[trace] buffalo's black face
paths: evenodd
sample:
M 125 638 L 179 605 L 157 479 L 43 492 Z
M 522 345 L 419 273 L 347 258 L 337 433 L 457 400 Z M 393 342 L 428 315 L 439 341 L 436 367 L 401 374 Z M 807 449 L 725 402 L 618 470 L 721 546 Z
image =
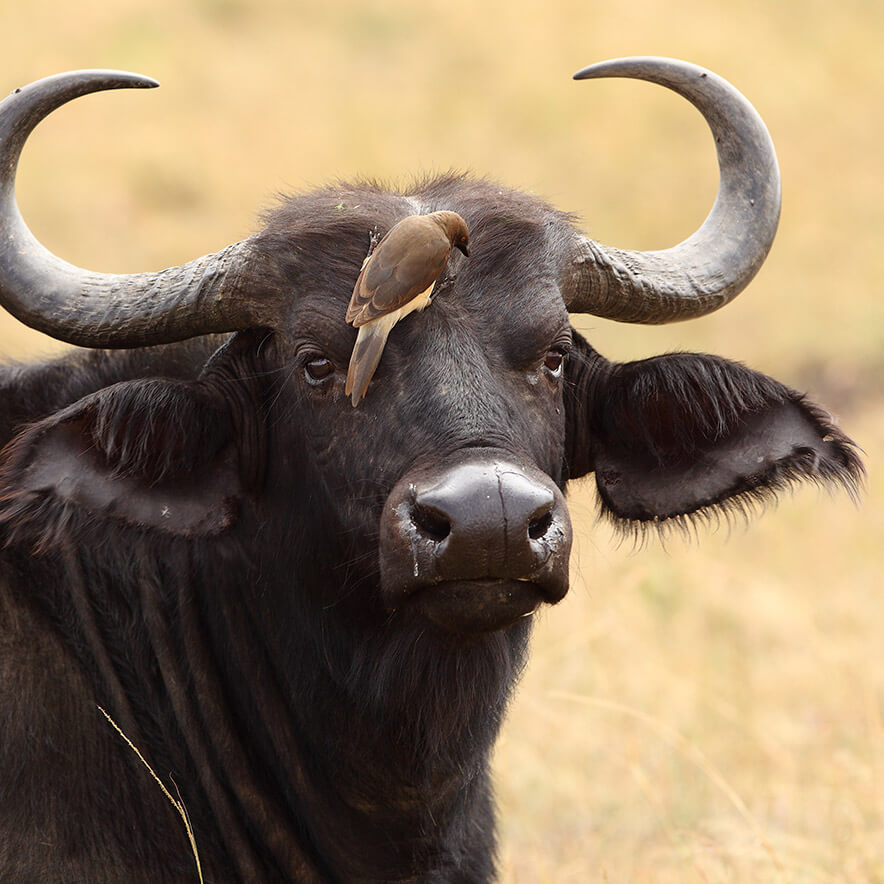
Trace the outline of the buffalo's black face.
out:
M 471 259 L 454 255 L 429 308 L 394 327 L 366 398 L 354 409 L 343 389 L 355 333 L 343 320 L 354 276 L 368 247 L 368 226 L 357 232 L 336 255 L 348 255 L 347 270 L 333 287 L 324 282 L 313 290 L 302 290 L 293 305 L 290 340 L 277 340 L 278 357 L 290 373 L 283 401 L 298 400 L 300 413 L 295 424 L 317 494 L 331 500 L 346 547 L 341 554 L 344 562 L 376 560 L 381 580 L 380 602 L 384 612 L 407 611 L 451 632 L 495 631 L 533 613 L 540 604 L 558 602 L 567 591 L 571 528 L 562 492 L 565 421 L 563 401 L 564 364 L 572 341 L 567 311 L 542 259 L 531 264 L 499 251 L 500 232 L 495 222 L 471 225 Z M 505 234 L 520 236 L 528 251 L 543 236 L 540 225 L 524 222 L 516 233 L 510 220 Z

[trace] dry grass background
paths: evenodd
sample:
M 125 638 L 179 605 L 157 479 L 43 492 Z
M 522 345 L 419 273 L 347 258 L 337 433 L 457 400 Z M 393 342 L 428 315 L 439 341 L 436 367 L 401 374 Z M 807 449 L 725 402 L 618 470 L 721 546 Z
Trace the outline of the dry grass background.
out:
M 762 112 L 777 145 L 784 177 L 784 216 L 772 255 L 751 288 L 726 310 L 694 323 L 649 329 L 580 318 L 597 348 L 614 359 L 636 358 L 677 348 L 717 351 L 817 393 L 865 448 L 872 476 L 863 507 L 805 490 L 744 530 L 701 534 L 699 541 L 622 549 L 595 520 L 589 483 L 570 496 L 579 534 L 572 593 L 539 624 L 531 663 L 496 755 L 505 882 L 884 882 L 884 598 L 881 579 L 884 501 L 876 470 L 884 447 L 884 297 L 884 175 L 881 168 L 884 6 L 879 0 L 745 0 L 741 4 L 690 0 L 501 2 L 236 0 L 32 0 L 27 4 L 7 2 L 0 7 L 0 91 L 57 71 L 80 67 L 120 67 L 150 74 L 164 83 L 161 91 L 92 96 L 60 111 L 37 131 L 22 162 L 18 199 L 36 234 L 66 259 L 109 271 L 155 269 L 215 249 L 254 230 L 256 213 L 278 189 L 303 189 L 333 177 L 363 175 L 401 181 L 426 171 L 469 169 L 538 193 L 583 216 L 594 238 L 626 247 L 664 248 L 691 232 L 711 206 L 716 180 L 712 146 L 700 118 L 682 100 L 650 85 L 620 81 L 573 84 L 569 75 L 591 61 L 626 54 L 670 54 L 704 64 L 736 83 Z M 17 359 L 60 350 L 3 315 L 0 319 L 0 351 Z

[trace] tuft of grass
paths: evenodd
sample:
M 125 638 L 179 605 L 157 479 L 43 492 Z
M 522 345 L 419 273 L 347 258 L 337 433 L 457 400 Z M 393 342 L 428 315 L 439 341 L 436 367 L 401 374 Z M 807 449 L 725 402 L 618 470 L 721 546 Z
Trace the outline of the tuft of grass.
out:
M 192 826 L 182 800 L 174 798 L 139 750 L 117 724 L 107 711 L 99 705 L 98 709 L 135 754 L 154 779 L 164 795 L 180 815 L 185 827 L 195 862 L 200 884 L 204 883 L 199 854 Z

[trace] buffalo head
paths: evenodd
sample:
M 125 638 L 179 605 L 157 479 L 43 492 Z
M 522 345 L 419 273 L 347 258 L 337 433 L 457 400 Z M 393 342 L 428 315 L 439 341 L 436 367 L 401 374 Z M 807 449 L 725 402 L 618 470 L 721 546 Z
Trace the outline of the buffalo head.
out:
M 15 169 L 23 143 L 42 117 L 72 98 L 99 90 L 156 85 L 142 76 L 90 70 L 48 78 L 14 93 L 0 111 L 0 298 L 25 323 L 61 340 L 93 349 L 156 347 L 219 333 L 234 333 L 192 378 L 134 380 L 101 389 L 32 427 L 7 455 L 6 520 L 22 529 L 41 502 L 51 501 L 148 531 L 198 538 L 266 530 L 279 544 L 272 555 L 321 549 L 322 605 L 380 620 L 400 616 L 456 633 L 479 633 L 508 627 L 567 592 L 571 530 L 563 493 L 567 481 L 594 472 L 603 510 L 624 525 L 680 523 L 694 514 L 747 504 L 799 479 L 834 480 L 852 488 L 862 469 L 848 440 L 796 392 L 743 367 L 714 357 L 680 354 L 624 365 L 609 363 L 569 327 L 569 310 L 638 323 L 662 323 L 702 316 L 730 302 L 754 276 L 772 244 L 780 210 L 780 183 L 774 150 L 763 123 L 748 102 L 723 80 L 693 65 L 661 59 L 626 59 L 586 68 L 577 78 L 628 76 L 663 84 L 692 101 L 713 130 L 721 174 L 718 197 L 708 219 L 687 241 L 662 252 L 625 251 L 597 244 L 576 230 L 568 216 L 525 194 L 464 177 L 443 177 L 394 194 L 371 185 L 332 186 L 281 203 L 254 237 L 158 274 L 106 275 L 78 269 L 49 253 L 25 227 L 14 198 Z M 344 322 L 347 303 L 371 240 L 407 215 L 456 210 L 470 225 L 472 257 L 452 256 L 430 308 L 395 327 L 363 407 L 349 408 L 343 383 L 355 332 Z M 36 544 L 52 542 L 45 526 Z

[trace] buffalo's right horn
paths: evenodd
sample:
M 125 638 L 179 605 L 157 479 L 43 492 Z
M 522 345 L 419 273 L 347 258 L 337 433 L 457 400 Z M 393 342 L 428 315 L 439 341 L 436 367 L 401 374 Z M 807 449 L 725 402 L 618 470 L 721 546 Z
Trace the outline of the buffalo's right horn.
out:
M 85 70 L 49 77 L 15 91 L 0 104 L 0 304 L 27 325 L 60 340 L 81 346 L 123 348 L 171 342 L 209 333 L 235 331 L 266 323 L 268 306 L 250 299 L 239 286 L 243 264 L 256 257 L 248 239 L 185 264 L 159 272 L 120 275 L 95 273 L 78 268 L 56 257 L 37 241 L 23 221 L 15 199 L 15 175 L 22 147 L 35 126 L 54 110 L 70 100 L 97 91 L 121 88 L 149 88 L 159 85 L 152 79 L 119 71 Z
M 630 251 L 603 246 L 584 236 L 576 236 L 559 279 L 564 299 L 570 312 L 583 312 L 626 322 L 658 324 L 704 316 L 729 302 L 748 284 L 766 257 L 775 236 L 780 210 L 780 177 L 774 147 L 763 121 L 748 101 L 724 79 L 693 64 L 669 58 L 639 57 L 618 59 L 593 65 L 575 74 L 575 79 L 626 77 L 647 80 L 668 87 L 692 102 L 705 117 L 715 137 L 720 172 L 718 197 L 707 219 L 693 235 L 675 247 L 659 251 Z

